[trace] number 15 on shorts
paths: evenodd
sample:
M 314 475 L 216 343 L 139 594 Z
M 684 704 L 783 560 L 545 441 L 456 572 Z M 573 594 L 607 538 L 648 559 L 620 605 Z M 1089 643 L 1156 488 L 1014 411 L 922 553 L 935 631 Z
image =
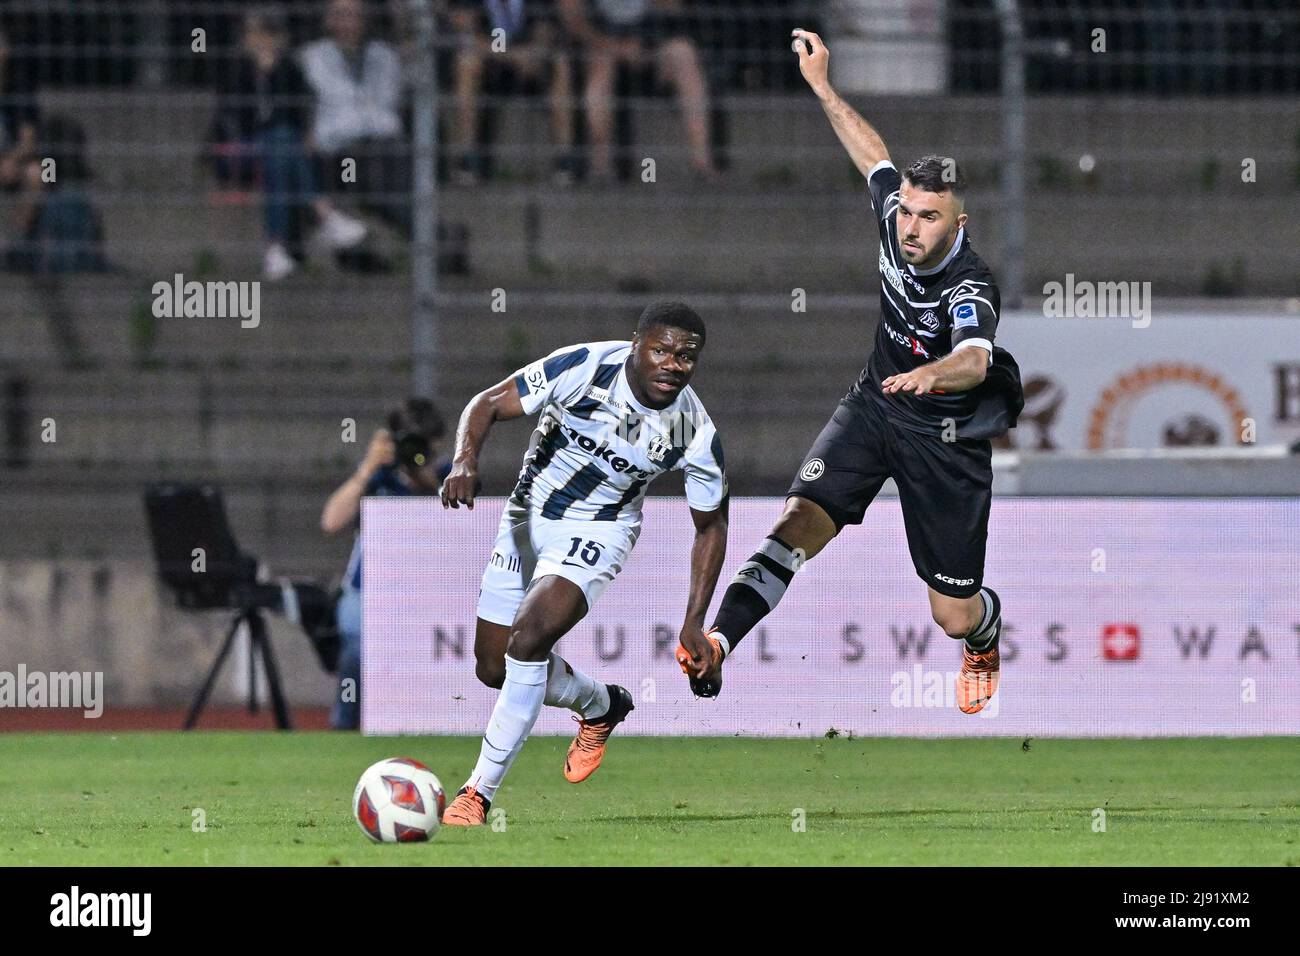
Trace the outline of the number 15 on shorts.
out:
M 566 557 L 565 564 L 577 563 L 569 559 L 579 558 L 587 567 L 595 567 L 602 557 L 602 545 L 593 541 L 584 541 L 579 537 L 572 537 L 572 546 Z

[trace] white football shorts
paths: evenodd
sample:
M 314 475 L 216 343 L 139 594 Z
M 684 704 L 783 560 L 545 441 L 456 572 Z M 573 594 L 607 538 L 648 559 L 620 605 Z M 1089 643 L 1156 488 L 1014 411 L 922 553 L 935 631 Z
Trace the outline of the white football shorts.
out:
M 483 574 L 477 610 L 478 618 L 507 627 L 511 624 L 530 584 L 546 575 L 556 575 L 571 581 L 583 591 L 589 611 L 623 567 L 639 535 L 639 529 L 614 521 L 563 518 L 549 519 L 526 507 L 508 502 L 503 512 L 493 551 Z

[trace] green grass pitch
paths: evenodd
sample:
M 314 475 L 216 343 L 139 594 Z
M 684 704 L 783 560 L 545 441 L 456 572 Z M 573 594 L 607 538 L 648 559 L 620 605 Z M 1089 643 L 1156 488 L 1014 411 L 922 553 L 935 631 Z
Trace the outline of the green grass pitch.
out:
M 566 739 L 539 736 L 529 741 L 498 798 L 505 829 L 442 830 L 431 844 L 379 846 L 367 841 L 350 816 L 350 796 L 360 771 L 379 758 L 406 755 L 428 763 L 452 794 L 477 755 L 478 739 L 429 737 L 392 739 L 318 733 L 126 733 L 73 735 L 0 735 L 0 862 L 10 865 L 388 865 L 543 864 L 1300 865 L 1300 766 L 1296 739 L 1031 740 L 1027 751 L 1020 740 L 613 738 L 603 767 L 583 785 L 570 785 L 561 776 Z M 207 832 L 193 832 L 194 809 L 205 812 Z M 1105 809 L 1105 832 L 1094 832 L 1095 808 Z

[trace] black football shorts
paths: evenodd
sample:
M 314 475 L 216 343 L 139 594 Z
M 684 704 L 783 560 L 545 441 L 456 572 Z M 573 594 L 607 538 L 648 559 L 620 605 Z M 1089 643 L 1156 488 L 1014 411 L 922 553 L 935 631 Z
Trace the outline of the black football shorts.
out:
M 982 586 L 992 483 L 991 446 L 989 440 L 971 439 L 951 441 L 905 428 L 890 421 L 878 403 L 855 387 L 842 401 L 813 444 L 787 495 L 807 498 L 822 507 L 840 529 L 849 524 L 861 524 L 866 509 L 888 477 L 897 484 L 909 549 L 917 574 L 934 590 L 953 597 L 972 597 Z

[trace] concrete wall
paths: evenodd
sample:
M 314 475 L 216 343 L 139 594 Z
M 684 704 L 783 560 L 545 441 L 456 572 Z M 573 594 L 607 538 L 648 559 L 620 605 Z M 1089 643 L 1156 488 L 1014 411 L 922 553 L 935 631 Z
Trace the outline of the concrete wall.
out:
M 186 613 L 175 608 L 157 583 L 152 566 L 129 560 L 97 561 L 0 561 L 0 670 L 15 673 L 20 663 L 31 671 L 103 671 L 105 708 L 189 705 L 223 641 L 230 615 L 219 612 Z M 287 696 L 292 704 L 329 705 L 336 685 L 320 668 L 304 633 L 272 615 L 267 616 L 271 637 Z M 247 661 L 243 639 L 227 663 L 210 699 L 215 706 L 245 702 Z M 265 691 L 265 680 L 259 676 L 259 686 Z

